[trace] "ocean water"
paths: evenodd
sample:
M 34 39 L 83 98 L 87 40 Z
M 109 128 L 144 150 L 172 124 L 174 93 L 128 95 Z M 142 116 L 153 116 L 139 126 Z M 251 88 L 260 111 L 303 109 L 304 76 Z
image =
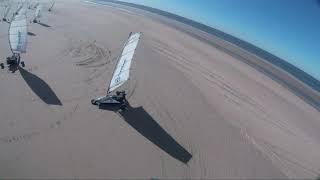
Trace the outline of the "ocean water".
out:
M 304 71 L 288 62 L 287 61 L 276 56 L 248 42 L 219 30 L 203 24 L 181 16 L 154 8 L 142 5 L 125 2 L 118 1 L 112 0 L 93 0 L 93 2 L 100 4 L 106 3 L 114 3 L 118 4 L 132 7 L 140 9 L 160 15 L 173 19 L 177 21 L 191 26 L 207 33 L 218 37 L 236 45 L 244 49 L 249 52 L 254 54 L 260 57 L 282 69 L 289 73 L 315 90 L 320 92 L 320 81 Z

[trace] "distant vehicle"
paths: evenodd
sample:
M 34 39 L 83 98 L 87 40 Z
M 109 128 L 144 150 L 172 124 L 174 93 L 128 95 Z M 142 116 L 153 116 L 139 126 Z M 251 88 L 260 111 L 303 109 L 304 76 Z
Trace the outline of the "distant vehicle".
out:
M 99 97 L 91 100 L 91 104 L 99 106 L 104 105 L 120 105 L 120 109 L 125 110 L 126 106 L 127 106 L 126 95 L 125 91 L 116 91 L 116 95 L 112 94 L 112 92 L 113 92 L 121 86 L 129 79 L 131 63 L 133 58 L 134 53 L 139 41 L 142 34 L 140 32 L 138 33 L 133 33 L 135 34 L 130 33 L 129 37 L 125 44 L 121 54 L 118 58 L 118 61 L 113 72 L 112 78 L 109 84 L 106 96 Z
M 19 3 L 18 6 L 17 10 L 14 12 L 14 15 L 18 15 L 19 11 L 20 12 L 24 5 L 23 3 Z
M 22 13 L 18 12 L 13 18 L 13 19 L 10 24 L 9 29 L 9 42 L 10 48 L 13 54 L 11 57 L 7 57 L 6 62 L 9 66 L 12 65 L 19 65 L 21 62 L 22 67 L 26 66 L 25 65 L 23 61 L 20 62 L 20 54 L 26 52 L 27 40 L 27 18 L 25 13 Z M 0 63 L 1 68 L 4 69 L 4 63 Z M 20 9 L 21 12 L 24 9 Z
M 39 2 L 35 3 L 30 2 L 28 8 L 29 9 L 36 9 L 36 8 L 39 4 Z
M 53 0 L 49 9 L 48 10 L 50 13 L 52 11 L 54 4 L 55 6 L 55 1 Z
M 5 7 L 4 12 L 2 19 L 3 21 L 8 22 L 9 22 L 9 19 L 7 17 L 11 9 L 11 4 L 7 4 Z
M 36 8 L 34 17 L 33 22 L 34 23 L 39 23 L 40 21 L 39 17 L 40 19 L 41 15 L 42 7 L 42 4 L 39 3 Z

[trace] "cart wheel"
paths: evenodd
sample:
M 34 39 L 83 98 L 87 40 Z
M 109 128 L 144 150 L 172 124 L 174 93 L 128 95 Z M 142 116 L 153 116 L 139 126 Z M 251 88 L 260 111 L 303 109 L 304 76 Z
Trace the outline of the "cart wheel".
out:
M 97 105 L 96 101 L 93 99 L 92 98 L 91 102 L 93 105 Z
M 24 61 L 21 61 L 22 68 L 23 67 L 25 67 L 25 65 Z

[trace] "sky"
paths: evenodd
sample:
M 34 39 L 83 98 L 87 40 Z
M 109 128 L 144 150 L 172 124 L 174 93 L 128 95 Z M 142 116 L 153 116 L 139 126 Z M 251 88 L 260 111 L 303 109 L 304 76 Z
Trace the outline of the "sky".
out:
M 320 0 L 121 0 L 124 1 L 149 6 L 173 13 L 188 18 L 215 28 L 251 43 L 285 60 L 303 70 L 319 80 L 320 80 Z

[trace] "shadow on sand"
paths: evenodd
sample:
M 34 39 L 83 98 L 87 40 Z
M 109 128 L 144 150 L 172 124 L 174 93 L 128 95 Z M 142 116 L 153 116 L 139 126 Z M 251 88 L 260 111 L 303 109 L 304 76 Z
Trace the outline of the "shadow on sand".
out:
M 127 110 L 123 111 L 118 111 L 120 107 L 105 106 L 99 108 L 105 110 L 113 111 L 120 114 L 123 119 L 132 127 L 142 135 L 154 144 L 160 148 L 174 158 L 186 164 L 187 164 L 192 157 L 192 155 L 169 135 L 145 110 L 143 107 L 132 108 L 129 104 Z
M 31 36 L 35 36 L 37 35 L 31 32 L 27 32 L 28 35 Z
M 19 66 L 20 65 L 13 64 L 11 65 L 9 65 L 8 68 L 10 72 L 14 73 L 18 70 Z
M 37 96 L 43 101 L 47 104 L 52 105 L 58 105 L 62 106 L 62 103 L 47 83 L 37 76 L 27 71 L 19 66 L 18 65 L 18 69 L 21 75 L 28 85 Z
M 45 27 L 50 28 L 51 26 L 44 23 L 38 22 L 37 21 L 38 24 Z

